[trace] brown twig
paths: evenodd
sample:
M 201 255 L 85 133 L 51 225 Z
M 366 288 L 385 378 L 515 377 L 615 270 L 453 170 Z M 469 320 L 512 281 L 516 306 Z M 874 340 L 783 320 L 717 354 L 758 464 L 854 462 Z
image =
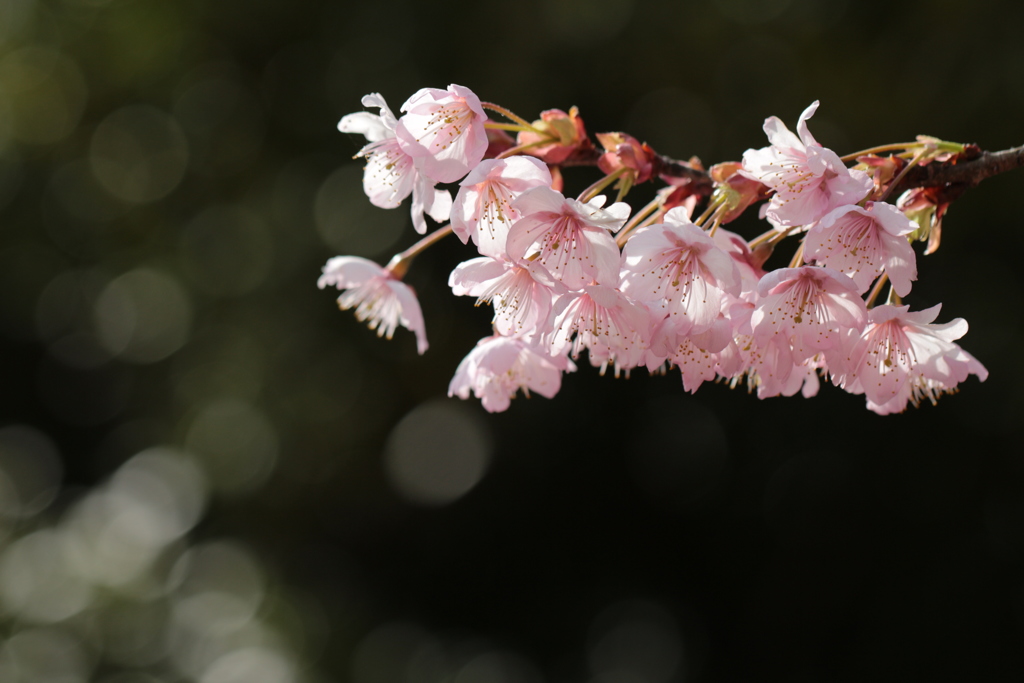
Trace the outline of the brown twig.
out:
M 959 195 L 965 190 L 978 184 L 987 178 L 1019 168 L 1024 166 L 1024 146 L 995 152 L 984 152 L 972 144 L 960 155 L 946 162 L 935 162 L 913 168 L 893 190 L 893 194 L 898 194 L 910 189 L 921 187 L 940 187 L 949 190 L 943 194 Z

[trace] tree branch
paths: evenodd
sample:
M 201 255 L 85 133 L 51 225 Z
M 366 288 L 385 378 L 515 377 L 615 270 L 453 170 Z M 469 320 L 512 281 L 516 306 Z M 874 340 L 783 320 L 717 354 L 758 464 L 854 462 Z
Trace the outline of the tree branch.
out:
M 940 194 L 945 201 L 953 201 L 965 191 L 986 179 L 1024 166 L 1024 146 L 995 152 L 983 152 L 975 145 L 968 145 L 964 152 L 947 161 L 936 161 L 911 169 L 892 191 L 891 195 L 896 196 L 909 189 L 930 187 L 941 188 Z M 655 160 L 655 174 L 671 184 L 687 184 L 692 193 L 703 196 L 710 196 L 714 189 L 714 182 L 708 173 L 697 164 L 682 161 L 658 154 Z M 596 166 L 602 152 L 593 147 L 580 150 L 560 165 L 564 166 Z M 673 183 L 670 179 L 688 180 L 688 183 Z
M 969 146 L 965 153 L 946 162 L 935 162 L 912 169 L 893 191 L 896 194 L 919 187 L 932 187 L 947 188 L 945 193 L 951 200 L 961 194 L 965 190 L 978 184 L 987 178 L 1019 168 L 1024 166 L 1024 146 L 995 152 L 984 152 L 973 146 Z

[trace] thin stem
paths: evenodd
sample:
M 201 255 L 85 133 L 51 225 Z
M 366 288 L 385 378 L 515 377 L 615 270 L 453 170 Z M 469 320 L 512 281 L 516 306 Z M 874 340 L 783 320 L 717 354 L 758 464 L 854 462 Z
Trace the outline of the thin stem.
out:
M 788 267 L 791 268 L 798 268 L 803 260 L 804 248 L 804 244 L 805 243 L 801 242 L 790 263 Z
M 748 248 L 752 250 L 763 244 L 769 243 L 774 239 L 778 238 L 780 234 L 786 235 L 778 230 L 773 228 L 765 232 L 747 243 Z
M 768 241 L 775 243 L 781 242 L 783 239 L 787 237 L 800 227 L 803 226 L 792 226 L 782 231 L 774 230 L 778 234 L 772 239 Z
M 451 225 L 447 224 L 426 235 L 410 247 L 396 255 L 391 259 L 386 269 L 397 279 L 402 279 L 416 256 L 440 240 L 453 232 Z
M 489 121 L 484 124 L 486 129 L 519 132 L 527 131 L 532 133 L 536 130 L 531 125 L 530 127 L 519 124 L 511 124 Z
M 724 215 L 729 209 L 723 204 L 714 215 L 712 225 L 708 232 L 709 236 L 713 237 L 715 233 L 720 226 Z
M 702 227 L 704 222 L 723 205 L 723 200 L 720 198 L 712 198 L 703 214 L 694 221 L 695 226 Z
M 551 140 L 540 140 L 513 147 L 503 152 L 495 157 L 497 159 L 503 159 L 520 153 L 526 150 L 551 143 Z
M 578 197 L 578 201 L 585 203 L 589 201 L 594 197 L 620 177 L 628 170 L 626 167 L 621 167 L 596 182 L 584 190 Z
M 663 198 L 659 196 L 654 199 L 646 205 L 636 214 L 630 219 L 616 237 L 617 246 L 623 247 L 628 240 L 630 234 L 637 229 L 642 222 L 660 208 Z
M 625 174 L 622 178 L 618 186 L 618 191 L 615 202 L 622 202 L 625 197 L 632 188 L 635 175 L 629 174 Z
M 888 274 L 883 271 L 870 292 L 868 297 L 865 302 L 866 308 L 872 308 L 882 289 L 888 281 Z
M 496 112 L 517 123 L 528 128 L 529 129 L 538 133 L 543 134 L 543 132 L 534 127 L 532 124 L 508 109 L 492 103 L 486 102 L 482 102 L 481 104 L 483 108 Z
M 927 149 L 921 149 L 914 157 L 900 172 L 886 188 L 881 195 L 875 201 L 882 202 L 891 194 L 893 190 L 919 162 L 929 154 L 935 151 Z
M 790 235 L 795 230 L 802 226 L 793 226 L 780 230 L 774 228 L 762 234 L 748 243 L 748 248 L 752 250 L 764 244 L 770 244 L 774 245 Z
M 924 143 L 918 141 L 906 143 L 894 143 L 870 148 L 840 157 L 843 162 L 847 162 L 855 160 L 861 156 L 883 152 L 902 150 L 906 150 L 912 147 L 920 146 Z

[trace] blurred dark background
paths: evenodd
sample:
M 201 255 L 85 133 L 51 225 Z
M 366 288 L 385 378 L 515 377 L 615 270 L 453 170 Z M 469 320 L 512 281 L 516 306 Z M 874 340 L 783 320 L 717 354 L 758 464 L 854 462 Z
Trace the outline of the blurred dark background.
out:
M 384 261 L 415 239 L 407 210 L 376 210 L 361 193 L 360 139 L 334 129 L 367 92 L 381 92 L 395 110 L 417 89 L 460 83 L 532 120 L 543 109 L 579 106 L 590 131 L 625 130 L 666 154 L 715 164 L 766 144 L 760 125 L 771 114 L 791 124 L 812 100 L 822 100 L 810 129 L 840 154 L 925 133 L 994 150 L 1024 144 L 1024 4 L 1005 2 L 793 0 L 562 0 L 461 4 L 303 0 L 0 0 L 0 682 L 279 683 L 350 681 L 357 683 L 672 683 L 714 681 L 1019 681 L 1024 673 L 1024 481 L 1022 441 L 1020 229 L 1024 171 L 988 180 L 950 208 L 939 253 L 919 260 L 920 278 L 907 302 L 916 310 L 943 302 L 942 321 L 964 316 L 972 327 L 961 343 L 990 369 L 991 379 L 901 416 L 875 417 L 859 398 L 825 385 L 816 399 L 758 399 L 717 384 L 686 395 L 677 376 L 604 379 L 584 361 L 554 400 L 518 398 L 504 415 L 444 396 L 459 361 L 489 329 L 487 312 L 449 294 L 446 274 L 470 253 L 453 239 L 418 259 L 407 279 L 420 295 L 432 348 L 420 358 L 407 330 L 384 342 L 314 286 L 322 264 L 337 253 Z M 596 171 L 573 168 L 570 183 L 590 184 Z M 734 226 L 750 238 L 762 229 L 752 220 Z

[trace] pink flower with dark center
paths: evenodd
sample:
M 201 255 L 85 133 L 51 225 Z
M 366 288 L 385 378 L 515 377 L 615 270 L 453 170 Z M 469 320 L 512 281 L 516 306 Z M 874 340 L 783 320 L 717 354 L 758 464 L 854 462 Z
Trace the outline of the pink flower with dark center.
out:
M 808 263 L 812 260 L 846 274 L 857 284 L 860 293 L 865 293 L 884 268 L 897 294 L 902 297 L 910 293 L 911 283 L 917 276 L 915 254 L 906 236 L 917 229 L 917 225 L 890 204 L 868 201 L 864 207 L 853 205 L 841 207 L 827 214 L 808 231 L 804 243 L 804 258 Z
M 525 265 L 516 265 L 506 260 L 500 260 L 488 257 L 482 257 L 460 263 L 450 275 L 449 284 L 456 296 L 477 296 L 477 305 L 490 302 L 494 308 L 493 324 L 498 333 L 505 336 L 519 335 L 533 331 L 545 333 L 550 331 L 550 318 L 553 298 L 566 291 L 564 286 L 553 280 L 538 264 L 529 262 Z
M 513 201 L 527 190 L 540 186 L 550 186 L 552 179 L 547 166 L 535 158 L 523 156 L 514 156 L 503 159 L 487 160 L 482 162 L 460 183 L 461 187 L 456 197 L 451 214 L 451 224 L 456 235 L 466 244 L 470 238 L 482 255 L 504 258 L 506 253 L 506 237 L 511 226 L 520 216 L 519 210 L 511 205 Z
M 421 89 L 406 101 L 400 109 L 406 114 L 399 120 L 395 129 L 403 150 L 417 161 L 422 173 L 434 181 L 444 183 L 453 182 L 464 176 L 482 160 L 488 145 L 487 134 L 484 125 L 487 119 L 478 97 L 468 88 L 453 84 L 446 90 L 431 88 Z
M 865 303 L 857 295 L 857 285 L 848 277 L 828 267 L 805 266 L 800 268 L 786 268 L 773 271 L 764 276 L 759 283 L 757 291 L 760 297 L 751 318 L 751 328 L 756 339 L 762 344 L 774 337 L 791 342 L 796 356 L 795 361 L 800 362 L 814 355 L 817 351 L 830 348 L 838 342 L 841 330 L 851 328 L 859 331 L 863 329 L 866 317 Z
M 384 100 L 379 94 L 373 93 L 362 97 L 363 106 L 380 108 L 380 116 L 366 112 L 358 112 L 347 115 L 339 121 L 338 128 L 340 132 L 363 134 L 369 143 L 363 147 L 356 156 L 365 158 L 367 163 L 364 169 L 363 184 L 365 192 L 374 205 L 385 209 L 395 208 L 412 193 L 411 215 L 417 232 L 425 235 L 427 227 L 424 212 L 439 222 L 448 219 L 452 203 L 450 194 L 445 190 L 434 189 L 435 183 L 418 171 L 413 158 L 403 150 L 395 133 L 396 119 Z
M 536 187 L 524 193 L 512 204 L 523 215 L 510 229 L 506 244 L 508 256 L 514 261 L 537 259 L 554 278 L 576 291 L 593 282 L 614 286 L 619 281 L 620 252 L 611 233 L 622 227 L 631 209 L 626 203 L 616 203 L 603 210 L 604 197 L 600 196 L 585 204 L 565 197 L 561 194 L 547 187 Z
M 368 321 L 369 329 L 375 329 L 378 335 L 391 339 L 398 324 L 416 333 L 418 353 L 422 355 L 428 347 L 423 316 L 417 299 L 411 288 L 394 277 L 390 271 L 369 260 L 352 256 L 337 256 L 328 261 L 318 282 L 318 287 L 322 289 L 330 285 L 344 290 L 337 300 L 342 311 L 355 307 L 355 315 L 359 321 Z
M 816 100 L 801 115 L 797 126 L 799 137 L 795 136 L 776 116 L 765 120 L 764 129 L 772 146 L 758 150 L 747 150 L 743 156 L 743 174 L 762 183 L 775 191 L 767 208 L 767 218 L 778 226 L 787 227 L 810 224 L 837 207 L 858 202 L 873 190 L 873 182 L 865 172 L 848 170 L 836 153 L 820 145 L 808 131 L 807 122 L 819 105 Z
M 502 412 L 508 408 L 512 399 L 521 388 L 528 397 L 531 391 L 551 399 L 559 392 L 562 373 L 575 371 L 575 365 L 563 356 L 553 357 L 517 337 L 492 336 L 481 340 L 459 365 L 449 387 L 448 395 L 468 399 L 471 393 L 482 402 L 483 407 L 490 412 Z
M 908 402 L 916 406 L 923 398 L 933 402 L 943 393 L 950 393 L 972 373 L 984 382 L 988 375 L 986 368 L 954 342 L 967 332 L 968 325 L 961 317 L 945 324 L 931 324 L 939 313 L 940 305 L 912 314 L 907 306 L 881 305 L 870 311 L 867 325 L 862 334 L 849 339 L 847 373 L 837 378 L 839 384 L 852 393 L 864 393 L 870 409 L 883 414 L 904 411 Z
M 551 341 L 553 349 L 563 349 L 575 335 L 571 348 L 571 356 L 576 360 L 583 348 L 588 349 L 591 363 L 595 366 L 612 363 L 618 368 L 629 369 L 642 363 L 651 338 L 651 326 L 649 314 L 645 307 L 633 301 L 617 290 L 603 285 L 585 286 L 581 292 L 571 292 L 560 297 L 555 304 L 554 332 Z
M 675 208 L 666 213 L 663 223 L 641 228 L 631 235 L 622 252 L 621 289 L 624 294 L 647 304 L 653 312 L 660 311 L 671 318 L 678 334 L 700 333 L 710 329 L 720 314 L 726 293 L 739 297 L 741 281 L 737 265 L 733 258 L 719 247 L 710 236 L 691 222 L 684 209 Z

